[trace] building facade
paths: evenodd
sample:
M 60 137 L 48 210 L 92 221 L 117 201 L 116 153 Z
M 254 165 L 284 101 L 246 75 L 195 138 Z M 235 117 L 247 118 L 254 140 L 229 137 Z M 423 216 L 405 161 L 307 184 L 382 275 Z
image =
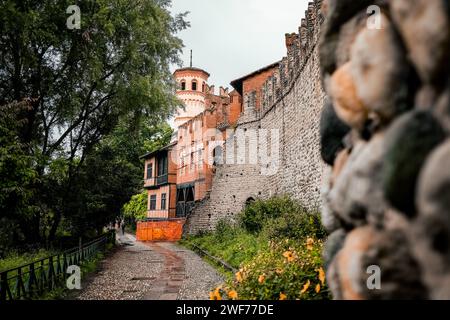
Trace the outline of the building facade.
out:
M 184 219 L 190 215 L 195 205 L 203 200 L 211 190 L 216 167 L 224 162 L 224 156 L 225 142 L 245 111 L 248 96 L 253 92 L 260 92 L 263 84 L 273 73 L 276 64 L 238 80 L 238 85 L 232 85 L 237 89 L 230 92 L 227 88 L 220 87 L 216 94 L 214 86 L 208 86 L 209 73 L 199 68 L 185 68 L 174 71 L 174 77 L 177 83 L 177 98 L 183 102 L 183 107 L 177 110 L 175 121 L 176 132 L 170 145 L 141 157 L 145 160 L 144 187 L 148 193 L 148 202 L 147 221 L 138 225 L 138 239 L 143 240 L 155 240 L 154 230 L 171 228 L 167 221 L 179 219 Z M 178 233 L 171 230 L 157 230 L 158 234 L 163 234 L 155 238 L 162 240 L 178 240 L 169 238 Z M 255 101 L 259 106 L 261 98 L 259 94 L 255 94 Z M 145 231 L 144 228 L 152 228 L 153 231 Z M 164 234 L 170 235 L 165 238 Z

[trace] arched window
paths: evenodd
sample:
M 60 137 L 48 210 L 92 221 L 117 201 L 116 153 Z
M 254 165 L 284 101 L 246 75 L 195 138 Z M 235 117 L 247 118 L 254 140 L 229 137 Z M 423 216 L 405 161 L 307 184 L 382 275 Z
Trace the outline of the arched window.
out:
M 181 82 L 181 90 L 184 91 L 186 90 L 186 82 L 187 81 L 183 80 Z
M 250 197 L 246 200 L 245 205 L 247 207 L 251 205 L 255 202 L 255 199 L 252 197 Z
M 202 92 L 205 93 L 206 91 L 206 84 L 204 81 L 202 84 Z
M 197 82 L 198 81 L 194 80 L 192 82 L 192 91 L 197 91 Z
M 223 164 L 223 150 L 221 146 L 218 146 L 213 149 L 213 166 L 215 166 Z

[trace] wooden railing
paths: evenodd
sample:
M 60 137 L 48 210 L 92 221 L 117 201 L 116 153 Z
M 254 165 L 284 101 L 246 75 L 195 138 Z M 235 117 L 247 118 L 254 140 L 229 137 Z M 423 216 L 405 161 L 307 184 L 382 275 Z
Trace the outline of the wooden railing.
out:
M 68 267 L 73 265 L 80 266 L 86 261 L 90 260 L 100 252 L 106 251 L 107 244 L 114 244 L 116 235 L 114 230 L 113 230 L 85 244 L 80 247 L 71 249 L 59 254 L 35 261 L 31 263 L 8 270 L 0 272 L 0 301 L 15 300 L 28 300 L 42 296 L 44 293 L 49 292 L 58 287 L 63 287 L 68 276 L 67 271 Z

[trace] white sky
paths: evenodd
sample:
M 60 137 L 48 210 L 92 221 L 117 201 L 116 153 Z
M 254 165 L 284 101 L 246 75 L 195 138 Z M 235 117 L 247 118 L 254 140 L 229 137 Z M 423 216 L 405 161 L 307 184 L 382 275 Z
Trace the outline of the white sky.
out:
M 183 40 L 185 47 L 183 55 L 184 66 L 189 66 L 190 49 L 193 49 L 193 66 L 204 69 L 211 74 L 209 81 L 210 85 L 229 87 L 231 81 L 279 60 L 286 54 L 284 33 L 298 32 L 298 28 L 307 8 L 308 0 L 172 0 L 172 13 L 178 13 L 189 11 L 187 19 L 192 26 L 177 35 Z

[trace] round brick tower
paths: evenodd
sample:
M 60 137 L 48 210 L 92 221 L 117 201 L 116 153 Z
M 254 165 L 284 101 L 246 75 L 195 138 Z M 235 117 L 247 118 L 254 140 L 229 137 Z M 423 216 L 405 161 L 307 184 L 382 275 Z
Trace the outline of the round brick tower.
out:
M 177 128 L 205 110 L 205 99 L 208 88 L 207 82 L 210 75 L 202 69 L 190 67 L 191 68 L 185 68 L 179 69 L 174 72 L 174 76 L 178 84 L 177 93 L 177 97 L 184 103 L 185 109 L 178 109 L 175 118 L 175 125 Z

